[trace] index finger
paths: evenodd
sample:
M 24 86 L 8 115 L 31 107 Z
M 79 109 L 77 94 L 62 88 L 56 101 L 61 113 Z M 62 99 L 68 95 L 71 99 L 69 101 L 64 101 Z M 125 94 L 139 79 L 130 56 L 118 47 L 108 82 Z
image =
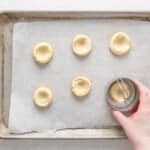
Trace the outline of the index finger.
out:
M 149 105 L 150 99 L 150 90 L 144 85 L 139 81 L 138 80 L 134 80 L 135 84 L 136 84 L 139 91 L 140 96 L 140 100 L 142 104 L 146 104 L 147 106 L 147 101 Z
M 147 94 L 145 93 L 150 93 L 150 90 L 143 84 L 139 81 L 138 80 L 134 80 L 134 81 L 137 86 L 141 96 Z

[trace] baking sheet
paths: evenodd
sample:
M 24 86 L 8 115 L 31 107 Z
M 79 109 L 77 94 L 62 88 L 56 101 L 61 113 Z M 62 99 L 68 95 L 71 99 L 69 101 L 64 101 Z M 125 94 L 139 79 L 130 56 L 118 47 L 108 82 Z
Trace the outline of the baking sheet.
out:
M 147 71 L 150 66 L 149 57 L 150 25 L 148 21 L 109 19 L 78 19 L 74 20 L 62 19 L 64 20 L 35 21 L 16 23 L 13 32 L 13 64 L 11 97 L 11 101 L 8 128 L 13 132 L 23 132 L 53 130 L 68 128 L 100 128 L 117 125 L 110 113 L 105 100 L 105 95 L 107 84 L 113 79 L 121 76 L 133 78 L 136 78 L 142 81 L 148 86 L 150 87 L 149 77 L 150 73 Z M 108 43 L 111 36 L 117 31 L 124 31 L 130 35 L 132 42 L 132 49 L 129 54 L 121 58 L 117 58 L 111 54 L 108 48 Z M 43 66 L 37 65 L 32 58 L 32 51 L 35 44 L 43 41 L 50 42 L 54 48 L 55 53 L 53 59 L 50 64 Z M 79 58 L 72 53 L 71 44 L 72 40 L 75 35 L 81 33 L 88 34 L 93 43 L 93 49 L 91 54 L 85 58 Z M 90 95 L 80 102 L 77 98 L 73 96 L 70 89 L 72 79 L 77 75 L 86 75 L 92 82 L 92 91 Z M 48 86 L 52 89 L 54 97 L 54 102 L 50 108 L 42 110 L 38 108 L 33 104 L 32 95 L 35 89 L 42 85 Z

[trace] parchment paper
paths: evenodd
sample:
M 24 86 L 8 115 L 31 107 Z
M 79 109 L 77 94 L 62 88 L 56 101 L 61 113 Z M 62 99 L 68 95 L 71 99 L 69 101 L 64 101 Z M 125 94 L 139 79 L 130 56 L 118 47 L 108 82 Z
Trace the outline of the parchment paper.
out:
M 105 100 L 106 88 L 111 80 L 120 77 L 124 77 L 135 78 L 140 80 L 150 87 L 150 27 L 150 23 L 145 21 L 108 19 L 104 20 L 100 19 L 81 19 L 75 20 L 68 19 L 64 20 L 36 21 L 15 23 L 13 33 L 13 68 L 12 79 L 11 102 L 8 126 L 12 132 L 46 131 L 50 129 L 54 130 L 68 128 L 99 128 L 117 125 L 110 112 Z M 132 49 L 126 56 L 119 58 L 111 54 L 108 47 L 109 40 L 114 33 L 120 31 L 126 32 L 132 40 Z M 85 75 L 92 81 L 92 90 L 90 95 L 82 100 L 79 100 L 73 96 L 70 88 L 72 79 L 77 75 Z M 81 34 L 81 33 L 89 35 L 93 43 L 92 52 L 88 57 L 80 58 L 73 54 L 71 46 L 72 40 L 76 34 Z M 54 49 L 54 56 L 52 61 L 47 65 L 37 65 L 32 58 L 33 47 L 38 43 L 43 41 L 51 43 Z M 51 87 L 54 97 L 52 106 L 46 109 L 40 109 L 35 106 L 33 102 L 32 97 L 34 90 L 41 86 Z

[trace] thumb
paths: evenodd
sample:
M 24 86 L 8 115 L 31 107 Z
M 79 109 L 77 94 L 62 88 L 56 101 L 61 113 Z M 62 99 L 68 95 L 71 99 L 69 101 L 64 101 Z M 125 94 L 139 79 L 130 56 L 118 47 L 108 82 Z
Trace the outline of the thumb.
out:
M 126 124 L 128 123 L 128 117 L 127 117 L 124 115 L 119 111 L 113 110 L 111 108 L 111 111 L 112 113 L 115 118 L 123 128 L 126 128 Z

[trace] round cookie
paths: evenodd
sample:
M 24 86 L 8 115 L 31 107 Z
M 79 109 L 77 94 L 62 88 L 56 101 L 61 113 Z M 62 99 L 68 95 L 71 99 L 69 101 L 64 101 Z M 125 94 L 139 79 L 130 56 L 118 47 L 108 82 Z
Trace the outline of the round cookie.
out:
M 72 93 L 76 96 L 80 97 L 88 95 L 91 90 L 92 84 L 91 86 L 91 82 L 87 77 L 83 76 L 77 76 L 73 79 L 72 83 L 72 87 L 71 90 L 72 88 Z
M 90 39 L 87 35 L 81 34 L 77 35 L 76 35 L 73 40 L 72 44 L 72 48 L 74 53 L 75 54 L 79 56 L 85 56 L 89 54 L 91 52 L 92 48 L 92 43 Z
M 33 57 L 36 62 L 40 64 L 46 64 L 52 59 L 53 53 L 53 49 L 51 45 L 45 42 L 40 42 L 42 43 L 38 43 L 34 48 L 33 53 Z
M 110 41 L 110 45 L 109 46 L 111 51 L 114 55 L 121 56 L 125 54 L 130 50 L 131 46 L 131 41 L 129 37 L 126 33 L 122 32 L 119 32 L 115 33 L 112 37 Z
M 35 104 L 40 107 L 45 107 L 49 106 L 52 102 L 52 98 L 53 98 L 52 92 L 49 88 L 45 87 L 39 87 L 41 88 L 37 88 L 33 95 L 33 99 Z

